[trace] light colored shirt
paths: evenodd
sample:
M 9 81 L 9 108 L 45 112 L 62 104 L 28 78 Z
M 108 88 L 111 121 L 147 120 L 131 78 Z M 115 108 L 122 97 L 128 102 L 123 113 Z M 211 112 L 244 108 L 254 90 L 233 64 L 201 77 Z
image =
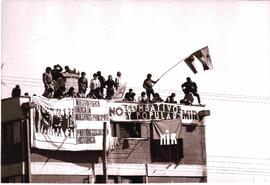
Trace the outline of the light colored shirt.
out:
M 119 86 L 120 87 L 122 85 L 121 82 L 121 77 L 117 76 L 115 79 L 116 88 L 117 90 Z
M 100 83 L 99 79 L 92 79 L 90 82 L 90 89 L 92 90 L 96 90 L 94 89 L 100 88 Z
M 139 96 L 138 98 L 138 102 L 145 103 L 149 102 L 148 101 L 148 97 L 146 96 L 141 97 L 143 96 Z

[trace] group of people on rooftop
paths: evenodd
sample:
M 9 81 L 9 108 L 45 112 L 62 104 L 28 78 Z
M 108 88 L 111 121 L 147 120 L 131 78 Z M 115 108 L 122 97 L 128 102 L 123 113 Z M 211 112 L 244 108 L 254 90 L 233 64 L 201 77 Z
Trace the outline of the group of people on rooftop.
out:
M 115 79 L 113 79 L 112 75 L 108 75 L 107 81 L 103 76 L 100 70 L 94 73 L 92 78 L 89 84 L 85 72 L 81 72 L 81 75 L 78 79 L 78 91 L 76 94 L 74 87 L 70 87 L 67 93 L 64 86 L 57 86 L 55 82 L 60 79 L 64 77 L 61 66 L 58 64 L 52 69 L 49 67 L 46 68 L 45 73 L 43 73 L 43 81 L 45 89 L 43 96 L 50 98 L 76 97 L 82 98 L 103 99 L 111 100 L 113 97 L 115 92 L 121 85 L 121 72 L 117 72 L 117 75 Z M 143 103 L 149 103 L 147 102 L 155 103 L 159 102 L 172 103 L 178 103 L 175 99 L 176 94 L 174 93 L 167 97 L 165 101 L 162 99 L 158 93 L 154 92 L 153 86 L 160 80 L 152 81 L 152 75 L 149 73 L 143 83 L 143 88 L 146 90 L 141 93 L 137 100 L 135 98 L 136 94 L 131 88 L 125 95 L 123 101 L 135 101 Z M 181 104 L 190 105 L 193 103 L 193 95 L 197 97 L 199 105 L 200 103 L 200 97 L 197 91 L 197 86 L 195 82 L 192 82 L 190 77 L 187 77 L 186 82 L 181 85 L 183 91 L 185 95 L 183 99 L 179 101 Z M 70 70 L 68 66 L 65 67 L 65 72 L 72 73 L 79 75 L 79 72 L 76 72 L 76 69 Z M 90 90 L 88 94 L 86 92 L 89 86 Z
M 143 88 L 145 88 L 146 92 L 142 92 L 140 97 L 139 98 L 139 102 L 145 103 L 148 102 L 156 103 L 157 102 L 164 102 L 164 101 L 160 96 L 159 94 L 154 92 L 153 87 L 158 81 L 159 79 L 156 81 L 152 80 L 152 75 L 150 74 L 148 74 L 146 79 L 144 80 L 143 84 Z M 181 100 L 180 101 L 181 104 L 190 105 L 193 103 L 193 95 L 197 97 L 198 101 L 198 104 L 201 104 L 200 99 L 200 97 L 197 91 L 197 86 L 195 82 L 192 82 L 190 77 L 187 77 L 186 79 L 187 81 L 181 85 L 181 87 L 185 95 L 183 99 Z M 165 103 L 178 103 L 175 100 L 176 93 L 171 93 L 171 95 L 166 98 Z M 151 96 L 152 94 L 153 98 L 151 100 Z
M 48 98 L 54 98 L 73 97 L 99 99 L 106 99 L 110 100 L 113 96 L 116 89 L 117 90 L 120 85 L 121 76 L 121 72 L 117 72 L 117 76 L 114 81 L 112 75 L 109 75 L 107 80 L 102 76 L 101 71 L 97 71 L 97 73 L 94 73 L 89 85 L 90 89 L 90 93 L 86 94 L 88 87 L 88 80 L 85 72 L 81 72 L 81 76 L 79 78 L 79 72 L 76 72 L 76 69 L 70 70 L 68 66 L 65 67 L 66 71 L 62 73 L 62 67 L 58 64 L 54 66 L 54 70 L 49 67 L 46 68 L 45 73 L 43 73 L 43 81 L 45 89 L 43 95 Z M 78 75 L 78 91 L 76 94 L 74 86 L 69 88 L 68 92 L 66 92 L 66 87 L 62 84 L 57 82 L 66 76 L 62 74 L 67 72 L 68 73 L 73 73 Z M 106 90 L 106 97 L 105 94 L 105 88 Z
M 87 95 L 86 93 L 88 86 L 88 81 L 86 77 L 86 73 L 84 72 L 81 73 L 81 77 L 78 80 L 78 92 L 77 96 L 82 98 L 87 97 L 87 98 L 100 99 L 106 99 L 111 100 L 116 90 L 119 88 L 121 79 L 121 72 L 117 72 L 117 75 L 114 81 L 112 75 L 108 75 L 107 81 L 104 77 L 103 78 L 101 71 L 96 71 L 98 72 L 93 74 L 93 77 L 90 81 L 90 91 Z M 104 91 L 106 88 L 106 97 Z

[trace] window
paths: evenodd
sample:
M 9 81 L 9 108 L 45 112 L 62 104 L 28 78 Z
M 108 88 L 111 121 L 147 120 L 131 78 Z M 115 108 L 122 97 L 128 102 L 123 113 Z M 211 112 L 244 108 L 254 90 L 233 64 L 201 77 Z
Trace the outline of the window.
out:
M 120 135 L 121 138 L 141 138 L 141 124 L 139 123 L 119 123 L 119 127 Z
M 119 183 L 120 181 L 120 180 L 119 176 L 108 176 L 108 183 L 110 184 Z M 100 175 L 97 175 L 95 179 L 97 181 L 94 183 L 104 183 L 104 176 Z
M 121 183 L 145 183 L 145 178 L 142 176 L 121 176 Z
M 145 176 L 108 176 L 108 183 L 112 184 L 115 183 L 145 183 Z M 96 183 L 103 183 L 104 181 L 104 177 L 102 176 L 96 176 Z

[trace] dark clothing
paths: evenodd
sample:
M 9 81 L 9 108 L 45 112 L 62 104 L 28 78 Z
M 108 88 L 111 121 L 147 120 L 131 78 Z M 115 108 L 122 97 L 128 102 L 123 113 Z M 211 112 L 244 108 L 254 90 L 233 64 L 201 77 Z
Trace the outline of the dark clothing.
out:
M 198 101 L 198 104 L 202 103 L 200 101 L 200 97 L 198 93 L 197 94 L 197 90 L 196 92 L 192 92 L 193 95 L 197 97 Z
M 112 98 L 114 94 L 114 87 L 116 87 L 116 85 L 114 81 L 112 80 L 107 80 L 106 82 L 107 90 L 107 94 L 106 99 L 112 99 Z
M 74 91 L 70 91 L 66 93 L 66 97 L 76 98 L 77 97 L 75 92 Z
M 17 97 L 21 96 L 21 89 L 16 87 L 14 89 L 13 87 L 12 93 L 12 97 Z
M 80 92 L 81 92 L 85 93 L 88 87 L 88 82 L 87 78 L 83 77 L 80 77 L 78 80 L 79 93 Z
M 43 94 L 41 95 L 48 98 L 53 98 L 53 92 L 54 92 L 53 88 L 49 88 L 49 89 L 46 90 L 46 88 Z
M 151 89 L 146 89 L 146 93 L 149 101 L 150 101 L 150 97 L 151 95 L 154 96 L 154 91 L 151 87 Z
M 99 99 L 94 95 L 96 94 L 95 90 L 91 90 L 87 95 L 86 97 L 88 98 L 95 99 Z
M 156 81 L 154 81 L 151 79 L 145 79 L 143 83 L 143 87 L 146 89 L 146 93 L 149 100 L 150 102 L 151 98 L 150 100 L 151 93 L 154 98 L 154 92 L 153 88 L 152 88 L 154 83 L 156 83 Z
M 197 86 L 195 82 L 186 82 L 181 85 L 183 86 L 181 86 L 184 92 L 184 93 L 193 92 L 197 92 Z
M 57 81 L 60 77 L 63 78 L 63 74 L 61 73 L 63 70 L 63 69 L 60 65 L 58 66 L 57 67 L 53 69 L 51 73 L 52 73 L 52 76 L 53 80 Z
M 160 97 L 160 96 L 155 94 L 151 102 L 153 103 L 157 103 L 165 101 Z
M 56 98 L 60 98 L 58 99 L 66 97 L 66 94 L 65 89 L 64 89 L 60 87 L 60 88 L 56 90 L 53 97 Z
M 106 81 L 104 77 L 100 75 L 99 77 L 98 75 L 98 78 L 100 82 L 100 87 L 104 88 L 106 84 Z
M 127 92 L 125 95 L 124 100 L 127 101 L 134 101 L 135 100 L 134 97 L 135 99 L 135 94 L 132 92 Z
M 174 97 L 170 96 L 168 96 L 165 102 L 166 103 L 177 103 L 177 101 L 175 101 Z
M 130 100 L 131 94 L 130 92 L 127 92 L 124 97 L 125 100 L 128 101 Z
M 180 104 L 191 105 L 192 105 L 194 98 L 193 100 L 193 96 L 191 92 L 189 92 L 185 94 L 184 99 L 180 100 Z
M 101 75 L 99 76 L 98 77 L 98 78 L 100 82 L 100 86 L 99 90 L 102 97 L 104 97 L 104 89 L 106 85 L 106 81 L 104 77 Z
M 200 103 L 200 97 L 198 93 L 197 92 L 197 86 L 195 82 L 186 82 L 184 83 L 183 83 L 181 87 L 182 87 L 184 93 L 187 94 L 190 92 L 195 96 L 197 97 L 199 105 Z

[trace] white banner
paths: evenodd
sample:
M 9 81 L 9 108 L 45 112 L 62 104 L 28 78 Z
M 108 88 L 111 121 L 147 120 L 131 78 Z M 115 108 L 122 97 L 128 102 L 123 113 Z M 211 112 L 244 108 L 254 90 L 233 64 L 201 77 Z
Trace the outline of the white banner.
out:
M 107 122 L 107 142 L 106 148 L 109 149 L 109 143 L 112 139 L 108 112 L 107 101 L 81 98 L 65 98 L 60 100 L 50 99 L 43 97 L 34 96 L 32 101 L 36 104 L 36 108 L 32 111 L 32 125 L 31 123 L 32 135 L 31 146 L 42 149 L 59 150 L 79 151 L 84 150 L 102 150 L 103 136 L 103 123 Z
M 109 111 L 110 119 L 113 121 L 119 121 L 123 122 L 128 121 L 141 121 L 164 120 L 182 120 L 182 124 L 200 124 L 199 116 L 198 114 L 200 110 L 205 110 L 205 107 L 195 106 L 189 106 L 177 104 L 163 103 L 146 103 L 146 104 L 130 102 L 127 103 L 123 102 L 110 102 Z

